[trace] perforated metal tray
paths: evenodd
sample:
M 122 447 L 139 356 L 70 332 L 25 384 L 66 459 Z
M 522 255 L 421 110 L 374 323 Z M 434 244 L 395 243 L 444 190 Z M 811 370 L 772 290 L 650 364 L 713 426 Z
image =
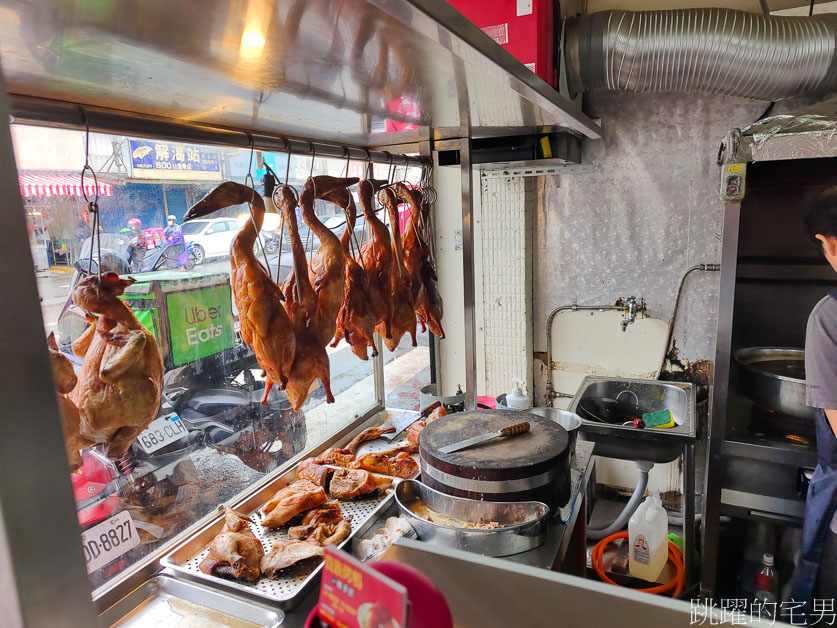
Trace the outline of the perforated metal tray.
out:
M 283 571 L 281 578 L 273 579 L 262 577 L 255 585 L 205 574 L 199 570 L 198 566 L 208 553 L 208 546 L 223 526 L 223 516 L 219 517 L 161 559 L 161 564 L 177 574 L 198 580 L 213 587 L 235 591 L 276 605 L 285 610 L 291 610 L 316 581 L 322 566 L 322 560 L 313 559 L 294 565 Z M 351 516 L 352 533 L 340 546 L 350 541 L 356 534 L 364 534 L 367 527 L 377 519 L 377 514 L 385 509 L 393 500 L 391 488 L 386 494 L 370 498 L 360 498 L 354 501 L 339 501 L 342 511 L 346 517 Z M 262 516 L 258 509 L 248 511 L 237 509 L 247 514 L 256 523 L 249 526 L 264 546 L 266 552 L 270 551 L 275 541 L 288 539 L 288 524 L 272 531 L 259 525 Z M 279 490 L 286 482 L 277 486 L 274 490 Z

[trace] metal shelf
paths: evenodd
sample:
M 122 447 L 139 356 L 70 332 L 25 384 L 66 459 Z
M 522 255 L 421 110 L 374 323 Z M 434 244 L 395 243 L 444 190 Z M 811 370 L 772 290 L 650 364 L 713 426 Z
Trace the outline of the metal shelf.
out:
M 814 448 L 798 444 L 783 442 L 751 435 L 747 435 L 724 441 L 722 448 L 722 455 L 759 460 L 800 467 L 815 467 L 817 463 L 817 454 Z
M 159 4 L 128 0 L 116 11 L 101 10 L 100 6 L 76 3 L 73 10 L 55 11 L 52 4 L 0 0 L 5 19 L 0 20 L 0 51 L 9 94 L 80 105 L 116 113 L 315 140 L 365 147 L 398 146 L 403 153 L 420 141 L 466 137 L 484 137 L 563 130 L 598 139 L 602 129 L 581 112 L 579 105 L 561 96 L 443 0 L 275 0 L 251 0 L 245 12 L 237 2 L 169 2 L 162 16 Z

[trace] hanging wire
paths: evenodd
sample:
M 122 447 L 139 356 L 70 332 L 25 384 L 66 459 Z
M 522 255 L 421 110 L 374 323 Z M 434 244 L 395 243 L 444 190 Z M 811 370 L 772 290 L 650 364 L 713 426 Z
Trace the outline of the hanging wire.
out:
M 101 281 L 101 268 L 102 264 L 100 222 L 98 202 L 99 198 L 99 190 L 98 181 L 95 172 L 89 164 L 90 127 L 84 108 L 80 108 L 80 110 L 85 127 L 85 163 L 81 173 L 81 186 L 84 199 L 88 206 L 88 216 L 93 215 L 92 233 L 92 237 L 87 270 L 88 274 L 92 274 L 93 252 L 93 245 L 95 242 L 97 253 L 97 275 Z M 85 186 L 85 176 L 88 172 L 93 177 L 94 199 L 91 201 Z
M 261 237 L 261 228 L 256 222 L 253 212 L 253 204 L 256 196 L 255 183 L 252 173 L 252 169 L 254 153 L 254 139 L 250 131 L 246 132 L 250 142 L 250 155 L 248 173 L 245 179 L 245 185 L 248 185 L 248 180 L 252 191 L 251 198 L 248 202 L 248 210 L 256 232 L 257 240 L 265 262 L 265 270 L 269 279 L 272 279 L 267 253 Z

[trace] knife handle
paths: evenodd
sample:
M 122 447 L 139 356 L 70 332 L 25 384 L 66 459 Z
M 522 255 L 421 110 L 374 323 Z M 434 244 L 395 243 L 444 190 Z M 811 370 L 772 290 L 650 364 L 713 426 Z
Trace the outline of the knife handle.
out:
M 501 432 L 503 436 L 509 436 L 521 434 L 530 431 L 530 424 L 527 422 L 522 422 L 503 428 Z

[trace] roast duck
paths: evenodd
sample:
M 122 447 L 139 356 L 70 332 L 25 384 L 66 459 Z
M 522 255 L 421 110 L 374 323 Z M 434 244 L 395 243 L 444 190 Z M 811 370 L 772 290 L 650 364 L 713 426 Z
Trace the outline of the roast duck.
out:
M 80 418 L 79 411 L 75 403 L 69 398 L 69 394 L 75 387 L 77 383 L 77 378 L 70 360 L 59 351 L 53 332 L 47 339 L 60 416 L 61 418 L 70 470 L 75 472 L 83 463 L 80 450 L 95 444 L 80 434 Z
M 214 538 L 209 547 L 209 553 L 199 565 L 199 569 L 204 573 L 211 575 L 223 576 L 254 583 L 259 580 L 261 573 L 261 562 L 264 555 L 264 548 L 247 524 L 252 523 L 250 519 L 228 507 L 224 507 L 225 521 L 220 533 Z
M 359 185 L 359 198 L 360 206 L 371 232 L 370 241 L 363 244 L 361 248 L 360 261 L 366 273 L 371 302 L 372 312 L 375 318 L 375 328 L 383 338 L 392 338 L 391 324 L 392 318 L 392 285 L 393 257 L 390 233 L 387 227 L 377 216 L 374 210 L 374 193 L 386 182 L 373 180 L 362 180 Z
M 303 194 L 302 215 L 311 229 L 318 235 L 322 234 L 322 244 L 312 258 L 312 269 L 316 266 L 316 270 L 309 271 L 304 248 L 299 232 L 296 217 L 297 202 L 293 189 L 283 185 L 279 191 L 279 207 L 285 218 L 291 242 L 293 265 L 282 287 L 285 298 L 285 305 L 296 339 L 296 354 L 290 369 L 286 393 L 294 410 L 299 410 L 307 397 L 314 380 L 320 379 L 326 394 L 326 400 L 331 404 L 334 400 L 330 386 L 330 365 L 325 346 L 332 340 L 336 325 L 336 316 L 342 300 L 343 290 L 342 271 L 343 255 L 341 242 L 315 217 L 313 209 L 313 191 L 309 184 Z M 339 263 L 339 271 L 334 270 Z
M 423 202 L 423 197 L 419 190 L 409 188 L 403 183 L 398 182 L 393 187 L 398 198 L 408 204 L 410 211 L 402 239 L 404 255 L 403 261 L 410 278 L 413 303 L 417 317 L 422 326 L 422 331 L 429 327 L 431 332 L 444 339 L 444 332 L 441 326 L 443 307 L 442 299 L 438 292 L 436 273 L 431 260 L 431 251 L 425 234 L 429 223 L 429 206 Z
M 412 346 L 416 346 L 416 315 L 414 310 L 411 283 L 410 277 L 403 263 L 404 257 L 400 235 L 397 199 L 394 192 L 388 186 L 379 191 L 378 198 L 387 211 L 390 219 L 392 250 L 394 254 L 394 267 L 391 274 L 390 290 L 392 306 L 391 336 L 386 336 L 380 325 L 375 329 L 384 337 L 384 343 L 390 351 L 394 351 L 398 346 L 403 335 L 410 334 L 412 341 Z
M 77 407 L 80 415 L 79 432 L 81 437 L 95 443 L 107 443 L 106 454 L 113 459 L 122 459 L 138 434 L 144 430 L 158 413 L 163 383 L 163 363 L 155 337 L 137 320 L 130 307 L 118 297 L 135 281 L 130 278 L 123 279 L 111 271 L 99 276 L 93 275 L 81 281 L 72 292 L 73 302 L 90 315 L 91 324 L 73 345 L 73 352 L 85 359 L 75 387 L 70 394 L 70 399 Z
M 259 364 L 266 374 L 266 386 L 262 403 L 266 403 L 268 393 L 275 383 L 282 390 L 287 385 L 290 369 L 295 356 L 296 337 L 290 321 L 282 302 L 284 298 L 278 286 L 273 282 L 264 268 L 255 257 L 254 246 L 263 222 L 266 209 L 263 199 L 250 187 L 234 182 L 226 182 L 217 187 L 202 200 L 187 211 L 184 221 L 208 215 L 222 208 L 252 201 L 252 217 L 248 219 L 232 243 L 230 257 L 232 273 L 231 283 L 239 318 L 242 339 L 253 351 Z
M 330 346 L 334 347 L 344 338 L 357 356 L 364 360 L 368 359 L 367 348 L 372 346 L 372 357 L 378 356 L 374 343 L 374 329 L 379 317 L 377 313 L 380 309 L 380 304 L 375 303 L 366 272 L 354 257 L 351 248 L 357 216 L 357 211 L 353 197 L 346 188 L 341 188 L 323 197 L 343 208 L 346 216 L 346 226 L 340 239 L 343 248 L 344 268 L 344 296 L 337 316 L 335 337 Z

